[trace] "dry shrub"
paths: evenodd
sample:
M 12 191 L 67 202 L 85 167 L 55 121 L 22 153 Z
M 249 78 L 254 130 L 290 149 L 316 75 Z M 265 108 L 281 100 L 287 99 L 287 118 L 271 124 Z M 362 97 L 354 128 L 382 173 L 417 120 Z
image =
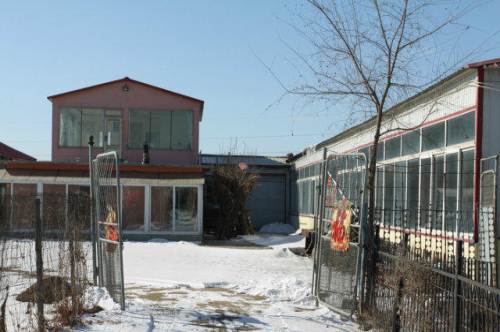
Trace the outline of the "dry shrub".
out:
M 6 321 L 6 305 L 8 298 L 9 291 L 7 286 L 6 293 L 6 295 L 0 308 L 0 332 L 7 332 Z
M 74 327 L 83 324 L 81 317 L 84 312 L 80 297 L 68 297 L 59 302 L 58 302 L 55 308 L 55 315 L 52 324 L 53 324 L 52 328 L 57 330 L 66 327 Z
M 251 224 L 250 219 L 249 212 L 246 206 L 247 201 L 257 181 L 257 176 L 251 173 L 244 167 L 239 167 L 235 165 L 221 165 L 213 168 L 214 187 L 213 192 L 215 200 L 220 205 L 220 218 L 216 228 L 216 235 L 217 239 L 227 239 L 235 237 L 238 235 L 249 234 L 253 234 L 254 230 Z
M 42 278 L 41 291 L 41 299 L 43 303 L 48 304 L 52 304 L 62 300 L 66 296 L 72 292 L 70 284 L 64 278 L 57 276 L 50 276 Z M 22 302 L 27 302 L 36 303 L 38 298 L 38 290 L 39 284 L 36 282 L 28 288 L 16 296 L 16 300 Z
M 432 308 L 438 304 L 433 302 L 433 291 L 435 292 L 436 275 L 431 270 L 429 264 L 421 261 L 414 261 L 401 253 L 396 259 L 387 259 L 386 261 L 378 262 L 376 266 L 376 279 L 375 303 L 371 303 L 360 316 L 361 323 L 368 328 L 373 328 L 383 331 L 392 329 L 394 324 L 415 327 L 420 331 L 433 331 L 433 327 Z M 395 322 L 396 316 L 399 316 L 399 321 Z M 399 326 L 400 329 L 405 327 Z

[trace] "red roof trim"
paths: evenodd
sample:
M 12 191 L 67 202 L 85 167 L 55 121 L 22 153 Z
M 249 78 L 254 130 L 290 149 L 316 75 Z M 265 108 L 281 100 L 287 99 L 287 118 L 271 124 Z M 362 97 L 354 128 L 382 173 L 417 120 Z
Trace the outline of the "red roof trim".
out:
M 21 160 L 36 161 L 36 158 L 30 156 L 5 144 L 0 142 L 0 156 L 6 157 L 8 159 L 17 160 Z
M 493 67 L 500 67 L 500 58 L 494 58 L 496 59 L 492 59 L 474 63 L 467 64 L 465 67 L 468 68 L 475 68 L 492 66 Z
M 58 94 L 52 95 L 47 97 L 49 100 L 70 94 L 76 93 L 88 90 L 105 86 L 119 82 L 126 81 L 138 84 L 166 93 L 187 99 L 201 104 L 201 108 L 203 108 L 204 101 L 196 98 L 185 95 L 169 90 L 139 81 L 132 79 L 128 77 L 123 78 L 90 86 L 85 87 L 78 89 L 65 92 Z
M 52 171 L 88 171 L 88 164 L 78 163 L 80 164 L 72 163 L 40 162 L 7 162 L 5 165 L 5 169 L 10 170 L 29 170 Z M 152 173 L 189 174 L 202 174 L 205 172 L 205 168 L 197 166 L 178 166 L 156 165 L 135 165 L 123 164 L 119 166 L 120 172 Z

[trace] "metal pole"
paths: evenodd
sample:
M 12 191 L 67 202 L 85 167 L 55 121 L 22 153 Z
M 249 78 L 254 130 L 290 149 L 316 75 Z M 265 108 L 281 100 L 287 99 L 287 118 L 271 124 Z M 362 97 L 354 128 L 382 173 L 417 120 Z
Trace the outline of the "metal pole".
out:
M 458 332 L 462 329 L 460 329 L 461 323 L 461 305 L 460 300 L 461 288 L 460 281 L 458 276 L 462 274 L 462 265 L 463 261 L 462 257 L 463 247 L 463 243 L 461 240 L 457 240 L 455 250 L 456 250 L 455 257 L 455 273 L 454 280 L 453 303 L 453 330 Z
M 124 280 L 123 256 L 123 241 L 121 204 L 121 192 L 119 172 L 118 159 L 115 151 L 116 182 L 117 181 L 117 218 L 119 233 L 119 257 L 120 261 L 121 295 L 120 302 L 121 310 L 125 310 L 125 303 Z
M 35 242 L 36 264 L 37 286 L 36 293 L 37 291 L 36 301 L 37 299 L 37 313 L 38 331 L 43 332 L 45 329 L 44 313 L 43 282 L 43 263 L 42 240 L 42 223 L 40 209 L 40 198 L 36 198 L 35 201 L 36 214 L 35 227 Z
M 326 149 L 324 149 L 324 156 L 324 160 L 322 164 L 321 177 L 322 178 L 321 185 L 320 201 L 319 206 L 319 215 L 315 231 L 315 268 L 316 270 L 314 283 L 313 287 L 317 307 L 319 304 L 319 290 L 321 267 L 320 261 L 321 255 L 321 248 L 322 236 L 324 213 L 324 204 L 326 191 L 327 177 L 327 172 L 328 161 L 326 160 Z
M 98 268 L 97 261 L 96 253 L 97 249 L 96 240 L 96 236 L 97 232 L 95 223 L 94 206 L 94 186 L 92 166 L 92 151 L 94 144 L 94 138 L 92 135 L 89 137 L 88 148 L 89 172 L 90 184 L 90 191 L 89 195 L 90 203 L 90 227 L 91 235 L 92 251 L 93 273 L 93 284 L 96 285 L 97 283 Z

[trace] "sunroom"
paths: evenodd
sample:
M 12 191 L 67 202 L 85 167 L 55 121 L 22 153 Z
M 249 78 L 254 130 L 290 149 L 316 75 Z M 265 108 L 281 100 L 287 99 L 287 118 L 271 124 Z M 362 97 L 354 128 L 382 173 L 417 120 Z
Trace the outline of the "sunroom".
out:
M 125 239 L 146 240 L 152 238 L 162 238 L 176 240 L 201 240 L 203 213 L 203 169 L 198 167 L 149 166 L 137 165 L 122 165 L 120 169 L 121 207 L 123 231 Z M 0 171 L 0 205 L 1 209 L 0 222 L 14 234 L 20 234 L 33 231 L 37 213 L 35 205 L 35 198 L 40 198 L 40 214 L 45 231 L 52 232 L 71 226 L 76 218 L 86 233 L 90 228 L 90 204 L 89 195 L 90 191 L 88 173 L 85 164 L 39 163 L 8 163 Z

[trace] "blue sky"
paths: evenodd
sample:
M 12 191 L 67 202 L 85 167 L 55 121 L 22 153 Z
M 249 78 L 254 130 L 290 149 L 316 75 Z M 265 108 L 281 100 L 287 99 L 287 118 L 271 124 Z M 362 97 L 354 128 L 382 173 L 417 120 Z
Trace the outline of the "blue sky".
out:
M 42 160 L 50 160 L 51 106 L 46 96 L 127 76 L 142 81 L 205 100 L 205 112 L 201 127 L 201 149 L 205 154 L 226 152 L 237 144 L 237 152 L 277 155 L 300 151 L 306 146 L 320 141 L 342 130 L 343 108 L 332 104 L 325 113 L 324 109 L 295 98 L 280 100 L 283 90 L 259 59 L 275 69 L 284 81 L 293 83 L 295 75 L 287 60 L 292 56 L 283 42 L 300 49 L 308 47 L 286 22 L 294 22 L 297 11 L 305 10 L 299 2 L 277 0 L 242 1 L 39 1 L 35 2 L 3 1 L 0 5 L 0 130 L 0 140 Z M 475 45 L 500 27 L 497 16 L 500 11 L 500 1 L 490 1 L 464 18 L 462 22 L 471 26 L 460 42 L 460 47 Z M 497 35 L 484 46 L 484 52 L 471 60 L 500 57 L 500 39 Z

